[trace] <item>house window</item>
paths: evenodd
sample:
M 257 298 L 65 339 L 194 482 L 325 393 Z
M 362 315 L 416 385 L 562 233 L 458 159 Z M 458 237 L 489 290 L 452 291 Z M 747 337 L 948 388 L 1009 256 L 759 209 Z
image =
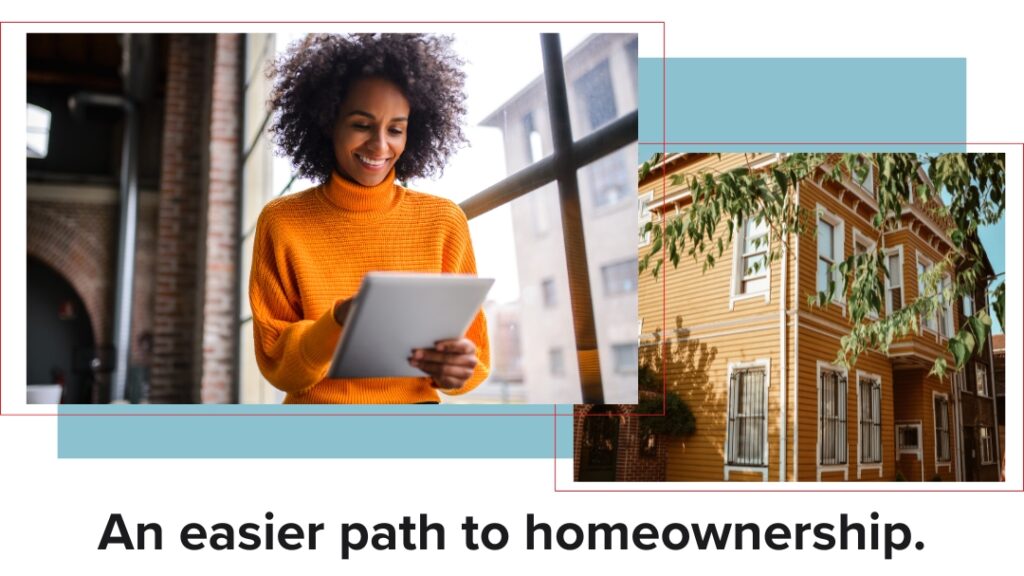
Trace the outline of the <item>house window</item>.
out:
M 745 220 L 740 230 L 741 237 L 737 240 L 742 247 L 742 251 L 737 260 L 736 279 L 738 277 L 737 294 L 745 295 L 765 292 L 769 289 L 768 266 L 768 226 L 765 218 L 751 218 Z
M 858 383 L 859 389 L 859 406 L 860 462 L 865 464 L 872 463 L 881 463 L 882 459 L 881 442 L 881 418 L 880 414 L 881 398 L 881 385 L 879 380 L 875 378 L 861 378 Z
M 970 317 L 974 315 L 974 298 L 970 295 L 963 295 L 962 301 L 963 313 L 965 317 Z
M 876 244 L 870 241 L 858 231 L 855 228 L 853 232 L 854 244 L 854 254 L 862 257 L 874 251 Z M 867 316 L 873 319 L 878 319 L 878 308 L 872 307 L 868 312 Z M 858 266 L 861 266 L 860 261 L 858 261 Z
M 918 298 L 922 297 L 925 293 L 926 288 L 924 278 L 927 273 L 931 270 L 933 265 L 931 261 L 925 258 L 919 253 L 917 262 L 918 284 Z M 937 314 L 930 314 L 923 319 L 924 328 L 933 332 L 938 332 Z
M 604 60 L 577 79 L 574 84 L 575 92 L 584 112 L 587 123 L 584 134 L 589 133 L 616 118 L 617 114 L 608 60 Z
M 543 280 L 541 285 L 542 291 L 542 297 L 544 308 L 553 308 L 557 305 L 554 280 L 550 278 Z
M 898 454 L 920 454 L 920 425 L 916 424 L 896 425 L 897 450 Z
M 890 314 L 903 308 L 903 299 L 902 282 L 903 278 L 902 255 L 902 250 L 899 249 L 886 252 L 886 264 L 887 275 L 885 284 L 886 286 L 886 314 Z
M 614 360 L 614 369 L 616 373 L 623 374 L 636 374 L 638 371 L 638 343 L 628 343 L 626 344 L 617 344 L 612 347 Z
M 843 259 L 843 222 L 836 217 L 826 212 L 819 207 L 819 215 L 817 225 L 818 258 L 817 265 L 817 291 L 826 293 L 833 289 L 833 299 L 842 301 L 845 296 L 845 284 L 835 264 Z
M 821 465 L 841 465 L 848 464 L 847 425 L 847 379 L 844 373 L 834 370 L 822 370 L 820 374 L 819 397 L 819 448 Z
M 947 275 L 943 276 L 938 286 L 938 299 L 937 320 L 939 333 L 942 338 L 949 338 L 953 332 L 953 322 L 951 300 L 947 297 L 947 293 L 951 288 L 951 278 Z
M 945 396 L 941 396 L 935 395 L 934 400 L 935 442 L 936 460 L 939 462 L 950 462 L 950 436 L 948 420 L 948 401 Z
M 643 195 L 638 198 L 638 234 L 640 246 L 647 246 L 651 241 L 651 233 L 645 230 L 646 224 L 654 222 L 653 216 L 650 208 L 653 201 L 653 190 Z
M 606 265 L 601 267 L 605 296 L 613 296 L 635 293 L 637 288 L 638 272 L 636 259 L 630 259 L 624 261 Z
M 560 377 L 565 375 L 565 369 L 564 356 L 562 348 L 553 348 L 549 350 L 549 364 L 550 372 L 552 376 Z
M 991 430 L 989 427 L 978 427 L 978 433 L 980 448 L 980 459 L 982 464 L 994 464 L 993 451 L 993 444 Z
M 763 366 L 735 371 L 731 373 L 729 388 L 729 408 L 727 430 L 727 461 L 729 465 L 752 466 L 767 466 L 766 452 L 767 420 L 766 370 Z
M 978 395 L 988 397 L 990 394 L 988 385 L 987 368 L 984 364 L 977 363 L 975 366 L 976 390 Z

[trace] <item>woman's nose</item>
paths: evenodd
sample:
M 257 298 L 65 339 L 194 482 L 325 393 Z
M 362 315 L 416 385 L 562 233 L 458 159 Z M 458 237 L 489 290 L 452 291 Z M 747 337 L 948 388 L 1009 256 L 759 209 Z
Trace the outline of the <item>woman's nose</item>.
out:
M 381 130 L 382 131 L 375 131 L 370 135 L 370 139 L 367 143 L 368 147 L 373 150 L 384 150 L 387 146 L 387 136 L 385 131 Z

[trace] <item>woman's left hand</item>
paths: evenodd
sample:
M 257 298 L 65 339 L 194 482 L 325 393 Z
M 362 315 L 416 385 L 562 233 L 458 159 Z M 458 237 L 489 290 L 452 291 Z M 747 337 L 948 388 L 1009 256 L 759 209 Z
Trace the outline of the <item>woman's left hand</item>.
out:
M 432 378 L 434 387 L 449 390 L 457 390 L 463 387 L 472 374 L 478 362 L 476 355 L 476 346 L 470 339 L 461 339 L 440 341 L 435 344 L 434 348 L 414 349 L 409 359 L 410 365 L 425 372 Z

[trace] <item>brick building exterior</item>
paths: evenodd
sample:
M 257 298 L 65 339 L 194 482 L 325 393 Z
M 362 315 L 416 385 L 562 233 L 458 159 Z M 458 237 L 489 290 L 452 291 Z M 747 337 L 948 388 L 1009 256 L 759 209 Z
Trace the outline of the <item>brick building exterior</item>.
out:
M 237 347 L 239 166 L 242 36 L 234 34 L 202 35 L 139 35 L 151 50 L 132 65 L 145 67 L 143 88 L 134 88 L 122 75 L 122 60 L 140 40 L 114 35 L 43 35 L 30 35 L 28 54 L 29 103 L 48 108 L 53 117 L 48 157 L 28 160 L 28 254 L 68 281 L 81 298 L 94 339 L 88 346 L 73 342 L 74 358 L 46 356 L 47 350 L 29 350 L 30 361 L 55 367 L 53 371 L 80 372 L 91 365 L 91 393 L 73 401 L 234 402 Z M 138 206 L 131 313 L 129 387 L 124 398 L 111 398 L 110 381 L 113 367 L 114 321 L 120 221 L 119 192 L 122 146 L 120 131 L 126 119 L 123 110 L 65 110 L 67 95 L 87 92 L 129 99 L 140 118 L 138 157 Z

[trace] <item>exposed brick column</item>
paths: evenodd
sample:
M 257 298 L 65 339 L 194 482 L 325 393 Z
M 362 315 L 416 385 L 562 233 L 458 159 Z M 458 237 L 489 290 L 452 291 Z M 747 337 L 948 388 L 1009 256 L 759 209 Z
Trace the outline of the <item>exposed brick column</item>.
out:
M 192 402 L 196 369 L 195 346 L 197 312 L 198 220 L 202 183 L 203 145 L 205 138 L 202 109 L 205 79 L 204 66 L 207 53 L 207 37 L 202 35 L 172 35 L 169 46 L 167 86 L 161 168 L 156 277 L 150 399 L 154 402 Z
M 206 220 L 202 358 L 201 401 L 205 403 L 222 403 L 234 401 L 233 383 L 236 365 L 234 359 L 238 329 L 237 250 L 238 233 L 237 224 L 240 191 L 239 172 L 239 137 L 241 126 L 239 110 L 241 95 L 241 36 L 236 34 L 217 34 L 214 50 L 210 123 L 208 193 L 206 207 Z

